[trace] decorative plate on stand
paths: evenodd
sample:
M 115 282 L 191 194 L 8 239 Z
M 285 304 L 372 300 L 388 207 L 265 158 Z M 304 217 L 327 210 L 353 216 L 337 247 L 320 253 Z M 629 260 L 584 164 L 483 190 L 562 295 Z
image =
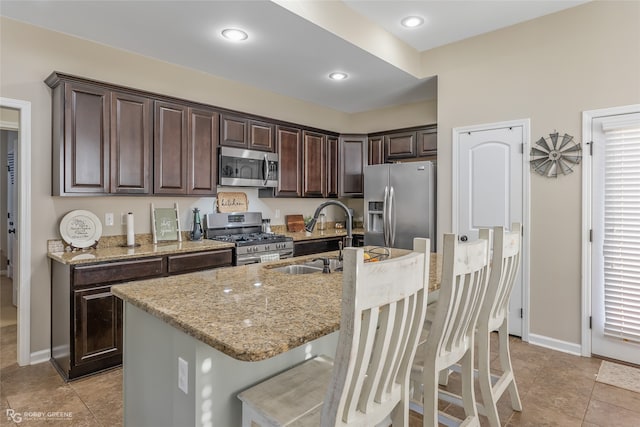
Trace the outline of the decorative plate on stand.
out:
M 559 172 L 566 175 L 572 172 L 574 166 L 580 163 L 582 155 L 582 150 L 580 144 L 575 142 L 572 136 L 565 133 L 560 140 L 558 132 L 549 135 L 549 138 L 541 138 L 532 145 L 530 156 L 531 156 L 530 164 L 533 170 L 541 175 L 549 177 L 557 177 Z
M 102 230 L 102 224 L 96 215 L 89 211 L 83 210 L 74 210 L 65 215 L 60 222 L 60 232 L 62 239 L 73 248 L 80 248 L 82 249 L 97 245 L 97 243 L 101 236 Z

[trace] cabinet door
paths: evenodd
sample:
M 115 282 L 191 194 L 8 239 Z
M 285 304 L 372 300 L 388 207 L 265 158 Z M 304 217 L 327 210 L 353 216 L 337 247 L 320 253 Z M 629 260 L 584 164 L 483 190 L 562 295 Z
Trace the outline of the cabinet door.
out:
M 247 148 L 248 146 L 247 140 L 248 132 L 248 120 L 242 117 L 223 114 L 221 117 L 221 131 L 220 144 L 224 146 L 228 146 L 242 148 Z
M 377 137 L 372 137 L 368 139 L 368 151 L 367 149 L 368 157 L 368 165 L 373 165 L 380 164 L 384 163 L 384 148 L 383 139 L 382 135 Z
M 269 123 L 251 120 L 249 122 L 249 133 L 248 148 L 251 149 L 272 152 L 274 151 L 274 125 Z
M 187 193 L 195 195 L 215 195 L 217 182 L 217 149 L 219 137 L 219 114 L 213 110 L 203 109 L 195 109 L 189 108 L 188 159 L 188 186 Z
M 111 112 L 110 116 L 111 130 L 111 141 L 110 145 L 111 153 L 111 192 L 122 194 L 149 194 L 151 190 L 150 184 L 152 129 L 153 112 L 150 98 L 117 92 L 111 92 Z
M 366 135 L 360 135 L 350 136 L 340 136 L 340 197 L 363 197 L 363 173 L 365 146 L 367 139 Z
M 305 131 L 303 133 L 303 197 L 323 197 L 326 193 L 326 157 L 325 136 L 317 133 Z
M 154 194 L 187 194 L 187 159 L 188 155 L 187 132 L 188 123 L 187 116 L 187 107 L 183 105 L 156 101 L 155 105 L 154 142 Z
M 386 159 L 388 160 L 408 158 L 415 157 L 417 152 L 416 136 L 416 132 L 403 132 L 399 133 L 389 134 L 385 136 L 385 141 Z
M 122 301 L 111 293 L 110 286 L 96 288 L 74 292 L 74 347 L 75 365 L 79 365 L 97 360 L 114 356 L 122 353 Z
M 69 193 L 109 193 L 109 91 L 98 86 L 73 83 L 65 83 L 64 122 L 64 192 Z
M 275 196 L 286 196 L 301 197 L 302 194 L 301 173 L 302 166 L 301 161 L 302 156 L 301 151 L 301 131 L 298 129 L 278 126 L 276 130 L 276 147 L 279 157 L 278 185 Z
M 327 187 L 325 197 L 338 197 L 339 191 L 339 147 L 338 138 L 329 136 L 326 144 L 327 150 Z
M 418 156 L 422 156 L 437 155 L 437 129 L 433 128 L 428 129 L 417 131 L 418 145 Z

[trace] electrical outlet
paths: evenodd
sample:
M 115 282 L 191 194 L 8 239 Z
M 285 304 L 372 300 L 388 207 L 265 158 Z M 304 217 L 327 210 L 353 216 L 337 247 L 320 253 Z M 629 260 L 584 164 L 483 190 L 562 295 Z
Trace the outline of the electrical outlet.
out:
M 178 388 L 188 395 L 188 362 L 178 356 Z
M 114 224 L 114 214 L 112 213 L 105 213 L 105 225 L 108 226 L 113 226 Z
M 121 225 L 127 225 L 127 213 L 121 212 Z
M 280 218 L 281 213 L 280 210 L 281 209 L 275 209 L 275 214 L 274 212 L 275 218 Z

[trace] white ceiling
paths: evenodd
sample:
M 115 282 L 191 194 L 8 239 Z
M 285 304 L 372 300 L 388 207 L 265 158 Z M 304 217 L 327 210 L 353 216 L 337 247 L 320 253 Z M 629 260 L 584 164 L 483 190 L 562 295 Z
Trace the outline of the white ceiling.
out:
M 419 79 L 270 1 L 56 1 L 1 0 L 0 15 L 201 71 L 345 112 L 357 112 L 436 98 L 436 78 Z M 552 1 L 522 0 L 500 1 L 361 1 L 345 0 L 345 4 L 419 51 L 426 50 L 581 4 L 584 0 L 572 1 L 558 0 Z M 231 26 L 243 28 L 249 33 L 249 39 L 241 43 L 229 43 L 219 36 L 221 29 Z M 426 26 L 408 31 L 399 25 L 400 18 L 414 14 L 425 17 Z M 330 81 L 326 76 L 336 69 L 348 73 L 349 79 L 339 82 Z

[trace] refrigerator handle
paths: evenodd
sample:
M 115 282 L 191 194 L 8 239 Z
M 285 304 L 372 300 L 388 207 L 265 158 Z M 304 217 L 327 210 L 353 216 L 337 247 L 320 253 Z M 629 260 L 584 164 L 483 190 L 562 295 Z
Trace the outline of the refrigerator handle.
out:
M 395 242 L 396 220 L 396 215 L 394 203 L 394 188 L 395 187 L 391 186 L 389 192 L 389 230 L 390 242 L 389 247 L 393 247 Z
M 389 234 L 388 207 L 389 191 L 389 187 L 385 185 L 383 204 L 383 222 L 384 246 L 389 248 L 389 239 L 390 241 Z

